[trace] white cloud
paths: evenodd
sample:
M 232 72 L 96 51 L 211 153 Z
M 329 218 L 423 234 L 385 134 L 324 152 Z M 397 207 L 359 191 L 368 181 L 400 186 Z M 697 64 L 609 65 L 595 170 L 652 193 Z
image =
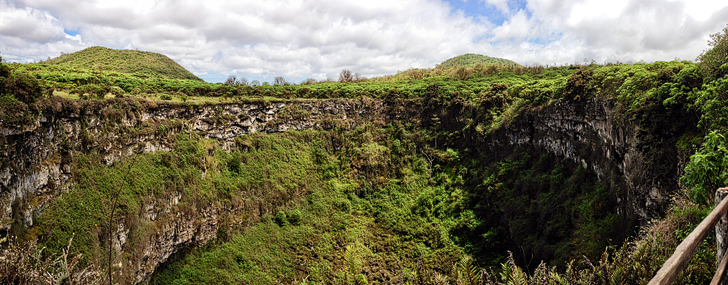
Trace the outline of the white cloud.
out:
M 20 37 L 29 39 L 39 43 L 47 43 L 57 41 L 64 37 L 63 29 L 60 26 L 60 22 L 51 15 L 42 11 L 30 8 L 20 8 L 7 5 L 7 3 L 0 2 L 0 35 L 15 37 Z
M 389 74 L 412 67 L 431 67 L 452 56 L 471 52 L 512 59 L 521 63 L 572 63 L 587 60 L 608 61 L 670 60 L 674 58 L 693 59 L 705 48 L 708 34 L 720 31 L 728 18 L 728 9 L 723 1 L 599 0 L 528 0 L 524 6 L 505 0 L 475 0 L 507 17 L 502 26 L 496 26 L 480 17 L 468 17 L 461 11 L 453 10 L 462 0 L 446 3 L 439 0 L 404 0 L 340 1 L 330 0 L 236 1 L 231 3 L 221 0 L 196 1 L 186 0 L 132 1 L 92 0 L 0 0 L 0 49 L 5 60 L 23 62 L 76 51 L 92 45 L 153 51 L 165 54 L 197 74 L 233 74 L 263 81 L 280 75 L 297 82 L 308 77 L 320 79 L 334 77 L 344 68 L 369 76 Z M 64 30 L 78 31 L 78 36 L 65 35 Z
M 520 41 L 535 36 L 533 32 L 536 32 L 535 25 L 532 20 L 528 18 L 527 11 L 521 10 L 500 26 L 497 27 L 492 30 L 494 40 L 511 40 Z
M 593 0 L 589 0 L 581 3 L 576 3 L 572 8 L 568 23 L 572 25 L 575 25 L 585 20 L 592 19 L 601 19 L 605 18 L 610 19 L 618 17 L 627 6 L 627 0 L 613 0 L 609 1 Z
M 488 4 L 492 5 L 504 13 L 508 14 L 510 11 L 508 4 L 509 1 L 507 0 L 482 0 Z

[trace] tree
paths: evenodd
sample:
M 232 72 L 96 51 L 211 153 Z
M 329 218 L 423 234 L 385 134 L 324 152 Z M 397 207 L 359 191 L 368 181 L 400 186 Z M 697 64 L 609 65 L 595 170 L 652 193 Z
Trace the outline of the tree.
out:
M 248 82 L 246 78 L 242 77 L 238 79 L 237 78 L 235 75 L 232 75 L 228 77 L 224 83 L 224 85 L 234 85 L 239 86 L 248 85 Z
M 274 85 L 286 85 L 287 83 L 287 81 L 283 78 L 285 77 L 280 76 L 276 76 L 274 79 Z
M 248 81 L 245 77 L 241 77 L 236 83 L 236 85 L 240 85 L 240 86 L 244 85 L 248 85 Z
M 353 76 L 350 70 L 344 69 L 339 74 L 339 82 L 344 83 L 349 82 L 353 82 L 354 80 Z
M 136 157 L 128 161 L 119 163 L 118 167 L 121 172 L 121 179 L 117 180 L 107 188 L 103 188 L 95 182 L 92 185 L 96 190 L 102 203 L 101 211 L 102 217 L 97 217 L 102 220 L 104 232 L 104 240 L 107 252 L 106 268 L 109 285 L 113 285 L 113 264 L 117 257 L 113 247 L 114 235 L 118 218 L 116 215 L 120 209 L 124 186 L 127 184 L 132 175 L 132 168 L 136 161 Z
M 728 61 L 728 25 L 721 32 L 710 35 L 710 39 L 707 44 L 713 48 L 704 51 L 698 58 L 701 66 L 707 74 L 710 79 L 718 79 L 728 74 L 728 66 L 723 67 Z
M 235 75 L 230 75 L 226 80 L 224 83 L 224 85 L 236 85 L 237 79 Z
M 302 82 L 301 85 L 305 85 L 318 83 L 317 82 L 317 80 L 313 78 L 308 78 Z

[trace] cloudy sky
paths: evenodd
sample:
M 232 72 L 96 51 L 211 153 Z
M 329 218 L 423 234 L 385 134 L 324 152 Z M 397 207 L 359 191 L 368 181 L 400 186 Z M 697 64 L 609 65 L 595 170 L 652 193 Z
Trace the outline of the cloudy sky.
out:
M 339 71 L 348 69 L 368 77 L 394 73 L 411 68 L 430 68 L 451 57 L 465 53 L 474 53 L 510 59 L 522 64 L 565 64 L 588 61 L 605 62 L 629 62 L 683 59 L 693 60 L 706 48 L 709 34 L 718 32 L 728 24 L 728 1 L 722 0 L 453 0 L 278 0 L 274 1 L 164 0 L 0 0 L 0 54 L 7 62 L 30 62 L 59 56 L 61 52 L 70 53 L 92 46 L 159 52 L 168 56 L 208 82 L 221 82 L 230 74 L 267 82 L 280 75 L 293 82 L 299 82 L 307 78 L 323 79 L 330 77 L 336 78 Z

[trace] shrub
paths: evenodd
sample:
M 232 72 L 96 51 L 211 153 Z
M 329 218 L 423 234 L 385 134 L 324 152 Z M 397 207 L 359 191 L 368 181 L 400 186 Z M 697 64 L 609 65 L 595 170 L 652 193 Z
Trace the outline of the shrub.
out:
M 110 88 L 110 93 L 111 93 L 117 98 L 123 98 L 125 93 L 123 89 L 117 86 L 113 86 L 111 87 Z
M 7 78 L 4 85 L 4 92 L 13 94 L 16 99 L 24 103 L 29 104 L 34 103 L 36 99 L 42 96 L 45 91 L 45 89 L 37 79 L 24 73 L 16 73 Z
M 163 100 L 172 100 L 172 96 L 167 94 L 162 94 L 161 96 L 160 94 L 160 99 Z
M 21 244 L 16 240 L 11 240 L 4 250 L 0 254 L 0 284 L 92 284 L 99 283 L 101 276 L 97 268 L 93 265 L 89 265 L 84 268 L 80 268 L 81 254 L 75 255 L 71 254 L 71 247 L 73 239 L 72 237 L 61 254 L 49 254 L 45 251 L 46 247 L 39 247 L 33 240 L 25 244 Z
M 592 86 L 591 81 L 593 73 L 592 70 L 585 69 L 581 69 L 575 73 L 570 76 L 566 84 L 564 98 L 577 101 L 582 99 L 586 96 L 594 91 L 594 87 Z
M 289 211 L 288 216 L 288 221 L 293 225 L 300 225 L 300 224 L 302 220 L 301 213 L 300 211 L 296 209 L 296 210 Z
M 685 169 L 685 173 L 681 180 L 691 191 L 690 196 L 696 203 L 703 204 L 708 204 L 711 200 L 713 191 L 722 185 L 726 185 L 728 181 L 728 151 L 726 148 L 726 137 L 717 131 L 714 131 L 707 134 L 701 147 L 697 152 L 690 156 L 690 161 Z
M 2 57 L 0 57 L 0 94 L 3 94 L 4 92 L 5 82 L 6 78 L 10 76 L 10 71 L 6 64 L 2 63 Z
M 276 223 L 280 226 L 284 226 L 288 223 L 287 216 L 285 212 L 281 210 L 282 211 L 278 211 L 275 218 Z
M 471 78 L 473 74 L 474 70 L 475 69 L 458 66 L 454 68 L 450 74 L 451 77 L 457 80 L 466 80 Z

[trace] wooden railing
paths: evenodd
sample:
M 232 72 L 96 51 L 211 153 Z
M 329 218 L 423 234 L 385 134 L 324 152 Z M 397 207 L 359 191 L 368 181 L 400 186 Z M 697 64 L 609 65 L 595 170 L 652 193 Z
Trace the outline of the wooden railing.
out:
M 712 212 L 699 224 L 677 248 L 673 254 L 651 280 L 648 285 L 667 284 L 671 284 L 684 269 L 707 235 L 715 228 L 718 246 L 717 254 L 717 259 L 719 263 L 711 284 L 728 284 L 725 273 L 728 260 L 725 253 L 726 247 L 726 234 L 728 231 L 728 217 L 725 216 L 728 211 L 728 199 L 725 199 L 728 194 L 728 188 L 721 188 L 716 191 L 716 196 L 715 200 L 716 206 Z

